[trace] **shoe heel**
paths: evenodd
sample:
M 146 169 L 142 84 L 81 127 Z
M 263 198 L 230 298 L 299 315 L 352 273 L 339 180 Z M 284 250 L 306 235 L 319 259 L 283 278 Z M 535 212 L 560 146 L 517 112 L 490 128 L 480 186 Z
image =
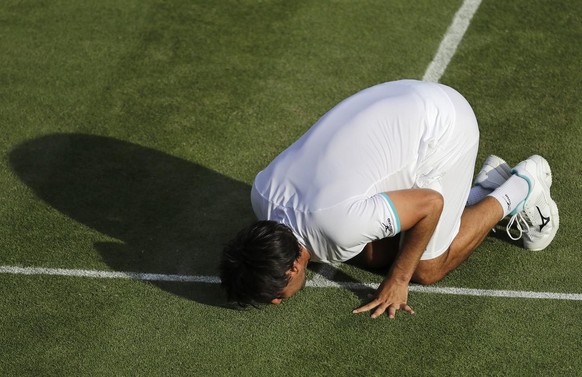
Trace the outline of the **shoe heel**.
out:
M 530 157 L 531 159 L 535 160 L 538 173 L 540 176 L 544 177 L 544 181 L 548 188 L 548 189 L 551 187 L 552 183 L 552 174 L 550 166 L 547 160 L 543 157 L 539 155 L 534 155 Z

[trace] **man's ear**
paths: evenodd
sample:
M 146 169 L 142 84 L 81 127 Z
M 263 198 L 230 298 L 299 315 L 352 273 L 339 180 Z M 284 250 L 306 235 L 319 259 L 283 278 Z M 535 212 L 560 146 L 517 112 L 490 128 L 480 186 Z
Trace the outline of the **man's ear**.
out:
M 300 263 L 299 260 L 295 260 L 293 264 L 288 272 L 289 274 L 293 275 L 299 272 Z
M 306 250 L 302 248 L 300 252 L 300 256 L 293 262 L 293 264 L 288 272 L 289 274 L 293 275 L 300 271 L 301 268 L 305 268 L 310 258 L 309 259 L 309 254 Z

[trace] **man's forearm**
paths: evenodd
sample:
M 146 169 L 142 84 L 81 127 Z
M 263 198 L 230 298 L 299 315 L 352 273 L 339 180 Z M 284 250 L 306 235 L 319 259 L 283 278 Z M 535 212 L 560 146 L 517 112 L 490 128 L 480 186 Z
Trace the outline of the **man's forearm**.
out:
M 401 218 L 405 218 L 406 222 L 403 229 L 407 231 L 403 241 L 401 249 L 397 255 L 387 276 L 386 280 L 408 284 L 435 230 L 442 211 L 443 205 L 442 197 L 437 193 L 431 190 L 411 190 L 408 192 L 397 192 L 410 196 L 402 197 L 393 193 L 389 194 L 393 199 L 398 210 Z M 410 195 L 414 195 L 411 199 Z
M 440 216 L 441 210 L 437 208 L 431 211 L 416 224 L 408 230 L 404 238 L 402 246 L 393 263 L 386 278 L 389 282 L 408 284 L 412 277 L 421 257 L 425 250 L 434 232 Z

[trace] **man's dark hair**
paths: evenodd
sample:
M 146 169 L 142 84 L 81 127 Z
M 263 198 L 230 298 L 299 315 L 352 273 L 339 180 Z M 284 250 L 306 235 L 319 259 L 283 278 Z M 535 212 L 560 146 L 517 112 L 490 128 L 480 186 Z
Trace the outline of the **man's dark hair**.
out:
M 221 285 L 226 290 L 229 301 L 238 303 L 242 307 L 249 305 L 256 307 L 261 304 L 265 304 L 278 297 L 289 281 L 288 272 L 300 255 L 300 246 L 297 239 L 293 234 L 290 228 L 274 221 L 258 221 L 239 232 L 237 236 L 224 248 L 220 265 Z

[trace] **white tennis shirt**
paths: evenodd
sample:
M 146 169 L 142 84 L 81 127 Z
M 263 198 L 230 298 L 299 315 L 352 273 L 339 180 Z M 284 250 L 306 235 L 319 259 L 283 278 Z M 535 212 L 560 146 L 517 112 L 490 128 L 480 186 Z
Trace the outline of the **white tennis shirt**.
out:
M 431 187 L 433 181 L 438 187 L 438 179 L 452 158 L 444 146 L 454 143 L 450 126 L 455 120 L 454 106 L 440 84 L 408 80 L 402 80 L 377 85 L 359 92 L 343 101 L 328 112 L 299 139 L 279 155 L 256 177 L 251 194 L 253 210 L 259 220 L 273 220 L 290 227 L 301 244 L 309 250 L 314 260 L 329 261 L 345 261 L 357 255 L 368 242 L 396 235 L 400 231 L 398 215 L 385 192 L 416 187 Z

